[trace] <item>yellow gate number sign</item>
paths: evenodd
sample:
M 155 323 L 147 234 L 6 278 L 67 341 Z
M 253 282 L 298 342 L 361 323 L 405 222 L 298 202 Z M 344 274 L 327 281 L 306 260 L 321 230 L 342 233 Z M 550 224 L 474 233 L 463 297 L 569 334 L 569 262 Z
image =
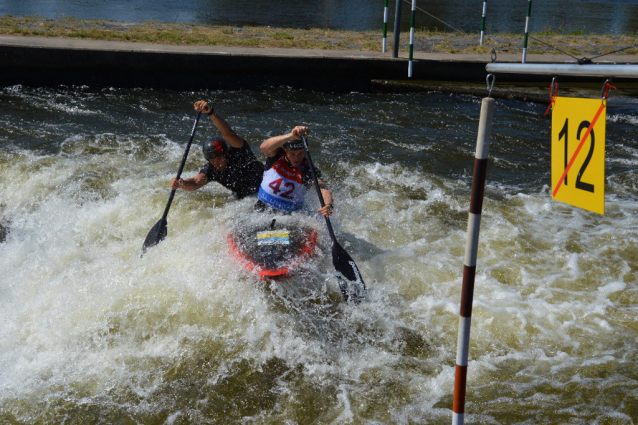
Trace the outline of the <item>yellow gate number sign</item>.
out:
M 552 131 L 551 166 L 552 198 L 558 201 L 604 215 L 605 154 L 606 102 L 599 99 L 589 99 L 557 97 L 552 112 Z

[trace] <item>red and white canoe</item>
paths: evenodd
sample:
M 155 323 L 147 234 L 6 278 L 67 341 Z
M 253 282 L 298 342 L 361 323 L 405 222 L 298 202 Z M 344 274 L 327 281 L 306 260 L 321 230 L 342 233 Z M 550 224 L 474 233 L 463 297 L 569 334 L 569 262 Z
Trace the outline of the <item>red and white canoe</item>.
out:
M 230 230 L 228 236 L 229 248 L 232 256 L 240 262 L 250 274 L 255 275 L 264 280 L 273 279 L 285 279 L 299 271 L 316 252 L 318 235 L 317 230 L 289 216 L 279 217 L 267 213 L 263 213 L 258 217 L 251 216 L 250 220 L 244 220 L 234 225 Z

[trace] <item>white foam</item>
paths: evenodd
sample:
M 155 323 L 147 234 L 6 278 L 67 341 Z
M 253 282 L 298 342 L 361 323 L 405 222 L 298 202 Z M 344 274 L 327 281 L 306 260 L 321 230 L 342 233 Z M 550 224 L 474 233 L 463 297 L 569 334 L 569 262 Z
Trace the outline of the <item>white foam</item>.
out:
M 140 402 L 128 411 L 152 412 L 163 408 L 160 394 L 170 382 L 195 379 L 179 367 L 205 370 L 202 385 L 220 385 L 233 377 L 244 361 L 256 375 L 275 359 L 283 365 L 274 385 L 279 410 L 298 396 L 295 379 L 334 395 L 331 417 L 346 422 L 362 417 L 361 411 L 394 423 L 446 422 L 450 416 L 448 402 L 452 393 L 469 200 L 469 175 L 437 176 L 411 164 L 336 160 L 327 167 L 337 207 L 332 220 L 340 243 L 356 261 L 370 292 L 370 300 L 357 307 L 342 304 L 330 257 L 330 241 L 321 216 L 308 219 L 322 233 L 316 269 L 301 279 L 275 283 L 267 290 L 233 262 L 227 251 L 226 231 L 232 219 L 251 210 L 253 200 L 234 201 L 230 193 L 214 183 L 194 193 L 177 192 L 168 217 L 168 237 L 140 258 L 144 237 L 161 216 L 169 194 L 168 185 L 185 147 L 159 130 L 151 135 L 75 134 L 51 152 L 13 148 L 1 152 L 0 178 L 9 190 L 0 191 L 0 222 L 10 230 L 0 248 L 0 349 L 0 399 L 7 405 L 18 399 L 117 404 L 113 389 L 126 388 Z M 635 313 L 638 203 L 628 193 L 607 198 L 608 214 L 603 217 L 552 201 L 548 187 L 521 193 L 517 186 L 500 183 L 488 186 L 481 225 L 473 307 L 469 377 L 477 411 L 490 403 L 519 406 L 516 396 L 538 407 L 561 401 L 563 387 L 589 388 L 585 374 L 600 376 L 600 388 L 610 388 L 623 378 L 622 387 L 631 389 L 635 382 L 610 368 L 631 363 L 637 356 L 631 319 Z M 391 401 L 401 400 L 379 414 L 371 400 L 387 401 L 388 387 L 396 391 Z M 168 415 L 167 423 L 184 421 L 188 409 L 180 407 Z M 196 174 L 201 161 L 195 154 L 187 163 L 185 177 Z M 429 148 L 398 145 L 394 147 L 425 155 Z M 624 191 L 631 185 L 616 175 L 610 181 Z M 315 214 L 317 200 L 310 194 L 306 214 Z M 479 421 L 495 421 L 484 408 Z M 635 153 L 630 145 L 623 150 L 629 162 Z M 542 388 L 552 388 L 551 394 L 538 393 Z

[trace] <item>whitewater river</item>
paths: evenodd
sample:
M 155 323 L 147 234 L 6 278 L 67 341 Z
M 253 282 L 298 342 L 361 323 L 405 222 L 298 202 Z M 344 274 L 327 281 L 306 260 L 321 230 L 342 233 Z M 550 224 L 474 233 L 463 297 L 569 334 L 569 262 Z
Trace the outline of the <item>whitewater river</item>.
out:
M 351 424 L 451 424 L 460 295 L 473 162 L 480 105 L 479 97 L 437 94 L 330 94 L 281 88 L 262 91 L 198 92 L 74 88 L 36 89 L 16 86 L 0 89 L 0 350 L 0 422 L 11 424 Z M 550 200 L 550 119 L 541 117 L 547 105 L 497 100 L 478 259 L 465 422 L 477 424 L 632 424 L 638 421 L 638 169 L 638 102 L 620 90 L 611 94 L 607 119 L 606 215 L 602 216 Z M 178 191 L 168 217 L 168 237 L 140 258 L 143 241 L 166 207 L 169 179 L 176 173 L 195 118 L 192 102 L 207 98 L 257 153 L 260 142 L 300 124 L 309 124 L 312 157 L 333 190 L 336 208 L 333 221 L 338 239 L 359 266 L 369 290 L 369 300 L 357 306 L 343 304 L 333 276 L 325 223 L 311 211 L 318 206 L 313 191 L 305 220 L 321 231 L 320 246 L 311 268 L 298 277 L 269 287 L 246 275 L 227 250 L 226 231 L 232 218 L 250 211 L 254 200 L 235 201 L 230 193 L 215 183 L 193 193 Z M 199 145 L 217 132 L 210 121 L 202 119 L 183 176 L 194 176 L 203 162 Z M 599 86 L 588 95 L 600 98 Z

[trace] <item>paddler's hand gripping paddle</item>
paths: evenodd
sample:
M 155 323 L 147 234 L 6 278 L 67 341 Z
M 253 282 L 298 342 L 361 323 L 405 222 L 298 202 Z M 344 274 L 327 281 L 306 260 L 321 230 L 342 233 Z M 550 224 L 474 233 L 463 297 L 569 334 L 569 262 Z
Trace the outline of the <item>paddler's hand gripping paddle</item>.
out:
M 350 299 L 357 304 L 367 297 L 367 289 L 357 266 L 354 261 L 346 251 L 340 245 L 336 239 L 329 217 L 323 217 L 325 218 L 329 233 L 333 243 L 332 248 L 332 252 L 333 264 L 337 272 L 337 276 L 339 279 L 339 287 L 346 302 Z M 319 185 L 305 135 L 301 135 L 304 146 L 321 207 L 325 207 L 325 204 Z

